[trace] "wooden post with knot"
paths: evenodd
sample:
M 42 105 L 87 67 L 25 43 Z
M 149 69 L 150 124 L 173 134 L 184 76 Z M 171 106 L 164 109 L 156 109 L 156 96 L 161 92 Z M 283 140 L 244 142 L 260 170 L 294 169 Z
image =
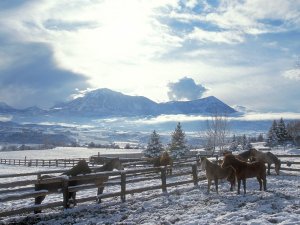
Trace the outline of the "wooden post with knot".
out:
M 198 177 L 197 168 L 197 164 L 193 164 L 192 167 L 192 172 L 194 184 L 196 187 L 198 184 Z
M 126 173 L 122 172 L 121 175 L 121 201 L 124 202 L 126 201 Z

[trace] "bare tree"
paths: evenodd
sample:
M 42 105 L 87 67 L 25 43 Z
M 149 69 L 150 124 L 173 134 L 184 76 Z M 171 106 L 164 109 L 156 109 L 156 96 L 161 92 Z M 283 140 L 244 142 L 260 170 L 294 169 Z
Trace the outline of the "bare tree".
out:
M 218 147 L 220 151 L 224 150 L 224 147 L 226 143 L 226 139 L 229 134 L 229 125 L 227 116 L 221 115 L 217 115 L 217 114 L 212 116 L 210 120 L 207 120 L 207 128 L 205 133 L 206 141 L 206 148 L 212 151 L 212 155 Z
M 300 121 L 298 120 L 294 120 L 296 121 L 290 121 L 287 125 L 287 130 L 288 134 L 293 140 L 294 144 L 297 144 L 297 139 L 300 135 Z

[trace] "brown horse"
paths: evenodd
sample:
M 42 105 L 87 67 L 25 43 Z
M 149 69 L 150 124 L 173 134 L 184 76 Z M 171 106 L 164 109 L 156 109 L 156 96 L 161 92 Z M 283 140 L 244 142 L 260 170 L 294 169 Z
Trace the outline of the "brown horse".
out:
M 169 173 L 171 176 L 172 174 L 173 160 L 172 159 L 167 151 L 165 151 L 165 153 L 164 151 L 160 157 L 160 166 L 168 166 L 169 164 L 169 167 L 167 169 L 167 174 Z
M 260 186 L 260 190 L 262 190 L 262 185 L 265 191 L 266 189 L 266 167 L 264 163 L 260 161 L 258 161 L 250 163 L 237 159 L 234 155 L 229 154 L 224 156 L 224 160 L 222 166 L 222 168 L 226 168 L 230 166 L 231 166 L 235 169 L 238 182 L 238 194 L 240 194 L 240 189 L 241 181 L 243 181 L 244 193 L 245 195 L 246 193 L 246 178 L 256 177 L 258 181 Z
M 91 173 L 91 170 L 85 160 L 80 160 L 73 168 L 63 173 L 62 175 L 66 175 L 72 177 L 72 176 L 76 176 L 80 174 L 86 174 Z M 49 183 L 39 183 L 35 184 L 35 191 L 44 190 L 46 190 L 51 193 L 55 192 L 59 192 L 63 187 L 63 183 L 58 181 L 57 182 Z M 39 197 L 35 197 L 35 204 L 38 205 L 42 203 L 42 202 L 45 198 L 45 196 L 37 196 Z M 72 198 L 74 202 L 75 200 L 76 193 L 74 192 L 75 193 L 70 192 L 68 196 L 69 202 Z M 55 178 L 55 176 L 45 175 L 38 180 L 40 181 L 51 178 Z M 76 180 L 69 182 L 69 186 L 74 186 L 78 185 Z M 41 210 L 36 210 L 33 212 L 37 213 L 41 212 Z
M 270 170 L 271 164 L 275 163 L 275 171 L 277 175 L 279 175 L 279 171 L 281 167 L 281 162 L 279 158 L 272 153 L 270 152 L 265 153 L 257 150 L 253 148 L 254 149 L 250 149 L 250 153 L 256 160 L 261 161 L 262 161 L 268 164 L 268 175 L 270 175 Z
M 236 182 L 235 174 L 235 170 L 231 167 L 226 168 L 222 168 L 220 165 L 213 163 L 210 161 L 205 157 L 201 157 L 201 169 L 206 171 L 206 176 L 208 181 L 208 185 L 207 192 L 209 193 L 212 180 L 214 180 L 217 194 L 218 192 L 218 180 L 221 179 L 227 178 L 231 185 L 230 190 L 233 191 L 233 186 L 234 188 Z
M 98 172 L 111 171 L 115 169 L 120 170 L 124 170 L 124 168 L 119 159 L 120 158 L 114 158 L 109 161 L 109 162 L 105 164 L 101 167 L 94 169 L 93 168 L 93 172 L 97 173 Z M 104 188 L 103 183 L 107 181 L 109 178 L 109 176 L 104 177 L 98 178 L 94 181 L 98 188 L 97 195 L 99 195 L 103 193 Z M 101 202 L 101 198 L 98 198 L 97 202 L 99 203 Z
M 158 157 L 153 158 L 145 159 L 149 162 L 153 164 L 153 167 L 168 166 L 167 169 L 167 174 L 168 174 L 172 175 L 172 171 L 173 161 L 171 157 L 167 151 L 165 151 Z

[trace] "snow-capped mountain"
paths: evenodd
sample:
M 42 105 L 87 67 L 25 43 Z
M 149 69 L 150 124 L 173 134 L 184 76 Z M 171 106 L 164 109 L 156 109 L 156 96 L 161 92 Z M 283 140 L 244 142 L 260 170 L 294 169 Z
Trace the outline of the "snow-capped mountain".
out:
M 228 114 L 236 112 L 235 110 L 213 96 L 201 99 L 190 101 L 175 101 L 163 103 L 157 103 L 145 97 L 139 96 L 131 96 L 127 95 L 107 89 L 99 89 L 88 93 L 84 96 L 68 102 L 59 104 L 52 108 L 52 111 L 61 114 L 66 114 L 90 116 L 141 116 L 165 114 L 206 114 L 217 113 Z
M 85 116 L 127 116 L 148 115 L 152 115 L 157 114 L 157 103 L 156 103 L 145 97 L 139 96 L 133 96 L 125 95 L 119 92 L 114 91 L 104 88 L 106 89 L 100 89 L 89 92 L 85 96 L 74 99 L 74 100 L 56 105 L 50 111 L 60 114 L 82 115 Z
M 162 103 L 157 103 L 143 96 L 131 96 L 107 89 L 98 89 L 87 93 L 87 94 L 83 96 L 70 101 L 58 104 L 48 110 L 43 110 L 36 107 L 31 107 L 20 110 L 12 108 L 4 103 L 0 104 L 0 114 L 10 114 L 20 116 L 27 116 L 27 117 L 40 115 L 41 116 L 51 116 L 52 118 L 61 117 L 78 117 L 82 118 L 87 117 L 113 117 L 120 116 L 124 117 L 137 116 L 154 116 L 162 114 L 228 114 L 235 113 L 235 110 L 215 97 L 211 96 L 206 98 L 189 101 L 174 101 Z
M 212 96 L 204 98 L 190 101 L 174 101 L 170 102 L 162 103 L 160 105 L 164 112 L 164 114 L 229 114 L 237 112 L 232 108 L 215 97 L 213 96 Z

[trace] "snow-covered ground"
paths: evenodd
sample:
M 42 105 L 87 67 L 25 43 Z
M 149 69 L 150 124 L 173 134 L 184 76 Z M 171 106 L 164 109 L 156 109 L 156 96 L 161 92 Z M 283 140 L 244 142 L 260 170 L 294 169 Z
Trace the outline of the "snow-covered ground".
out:
M 216 194 L 213 188 L 210 194 L 207 194 L 207 181 L 201 181 L 198 186 L 194 186 L 193 184 L 169 188 L 167 193 L 162 193 L 161 190 L 149 191 L 133 195 L 126 195 L 126 203 L 121 203 L 120 198 L 115 198 L 105 199 L 101 205 L 98 205 L 93 202 L 82 203 L 72 209 L 64 210 L 60 208 L 45 210 L 44 213 L 37 215 L 32 214 L 7 218 L 0 220 L 0 224 L 7 224 L 11 223 L 20 224 L 37 224 L 41 225 L 49 224 L 53 225 L 64 224 L 154 224 L 253 224 L 299 224 L 300 220 L 300 177 L 298 172 L 294 172 L 282 171 L 279 176 L 274 175 L 274 170 L 271 170 L 272 175 L 267 177 L 267 185 L 268 191 L 264 192 L 258 191 L 259 184 L 255 178 L 247 179 L 247 195 L 237 195 L 235 191 L 230 193 L 228 182 L 221 183 L 219 187 L 219 194 Z M 282 150 L 278 149 L 275 153 L 280 154 L 282 153 L 299 154 L 299 150 L 295 149 Z M 157 185 L 159 180 L 153 181 L 143 182 L 134 188 L 150 185 Z M 18 170 L 31 168 L 7 166 L 1 166 L 1 168 L 6 167 L 14 168 Z M 79 192 L 78 197 L 88 194 Z M 292 161 L 300 161 L 296 159 L 289 159 Z M 179 178 L 170 178 L 174 181 Z M 204 174 L 201 170 L 198 174 Z M 17 204 L 25 204 L 23 201 Z M 109 189 L 105 191 L 115 191 Z
M 27 159 L 54 159 L 75 158 L 87 158 L 93 155 L 97 155 L 98 153 L 103 154 L 118 154 L 135 153 L 139 153 L 143 150 L 137 149 L 111 149 L 97 148 L 75 147 L 57 147 L 53 149 L 41 150 L 34 150 L 14 151 L 0 152 L 0 158 L 5 159 L 23 159 L 27 156 Z

